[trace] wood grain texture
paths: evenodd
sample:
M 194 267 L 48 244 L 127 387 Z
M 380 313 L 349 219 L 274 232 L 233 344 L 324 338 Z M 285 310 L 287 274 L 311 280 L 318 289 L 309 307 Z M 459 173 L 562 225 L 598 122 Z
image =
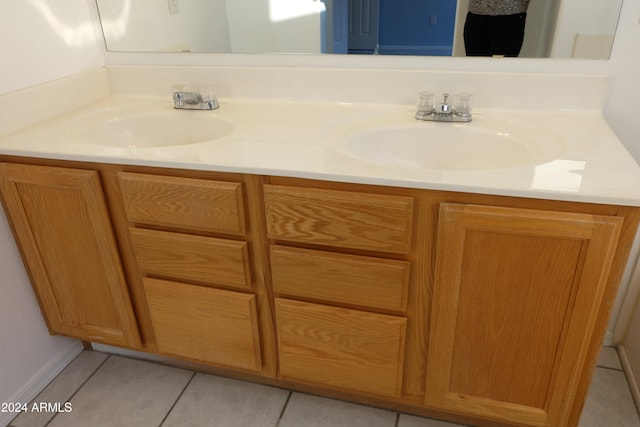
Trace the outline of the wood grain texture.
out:
M 190 281 L 203 284 L 216 285 L 247 290 L 252 287 L 247 243 L 246 242 L 167 232 L 134 228 L 132 226 L 130 233 L 135 249 L 136 257 L 142 273 L 153 276 Z
M 414 239 L 414 245 L 409 257 L 411 267 L 407 312 L 407 333 L 403 387 L 403 392 L 407 399 L 411 397 L 422 399 L 425 391 L 425 385 L 429 339 L 432 288 L 434 273 L 435 248 L 438 211 L 439 200 L 429 192 L 416 196 L 416 213 Z
M 124 346 L 139 347 L 140 340 L 109 217 L 97 172 L 92 171 L 14 164 L 0 164 L 0 187 L 8 215 L 11 221 L 35 290 L 51 331 L 85 340 Z
M 276 343 L 275 314 L 274 301 L 271 282 L 270 264 L 268 254 L 269 243 L 267 238 L 262 189 L 267 177 L 253 175 L 245 176 L 246 199 L 249 225 L 249 229 L 246 236 L 249 245 L 250 257 L 252 261 L 252 276 L 255 283 L 253 289 L 256 295 L 257 307 L 260 324 L 261 344 L 263 365 L 261 373 L 266 377 L 276 378 L 278 369 L 277 348 Z
M 290 178 L 124 165 L 114 165 L 0 155 L 2 161 L 35 165 L 98 171 L 108 196 L 109 206 L 135 307 L 138 324 L 145 338 L 144 351 L 156 352 L 146 296 L 128 230 L 130 225 L 119 188 L 118 172 L 161 176 L 172 182 L 174 178 L 240 183 L 248 228 L 244 234 L 196 229 L 173 225 L 144 224 L 150 228 L 215 237 L 242 236 L 248 242 L 259 329 L 262 370 L 238 368 L 210 362 L 209 368 L 221 374 L 241 377 L 315 393 L 384 406 L 398 410 L 480 426 L 537 425 L 543 420 L 551 420 L 550 414 L 562 412 L 563 416 L 552 420 L 554 427 L 576 426 L 580 414 L 618 287 L 640 217 L 640 209 L 632 207 L 390 187 Z M 413 200 L 413 221 L 408 253 L 358 247 L 333 245 L 331 236 L 322 242 L 283 239 L 275 243 L 294 242 L 295 246 L 327 250 L 332 246 L 343 252 L 372 257 L 386 256 L 411 262 L 411 270 L 407 310 L 402 392 L 394 395 L 371 392 L 323 381 L 324 370 L 309 375 L 316 379 L 276 376 L 278 365 L 274 305 L 265 210 L 262 195 L 262 184 L 268 182 L 273 185 L 306 189 L 315 195 L 318 189 L 345 194 L 363 193 L 371 197 L 405 197 Z M 551 258 L 544 249 L 547 241 L 558 238 L 575 256 L 574 240 L 584 241 L 576 268 L 578 277 L 569 298 L 570 313 L 577 313 L 574 321 L 567 315 L 564 322 L 552 373 L 548 375 L 550 400 L 543 409 L 521 404 L 531 398 L 531 405 L 539 406 L 542 387 L 534 383 L 532 396 L 517 392 L 519 384 L 512 384 L 520 404 L 450 392 L 434 402 L 424 398 L 424 390 L 433 390 L 432 371 L 443 367 L 433 363 L 432 354 L 443 347 L 429 334 L 450 325 L 438 323 L 441 313 L 431 318 L 430 310 L 442 307 L 436 280 L 436 234 L 439 204 L 444 203 L 487 205 L 480 210 L 468 211 L 480 229 L 470 230 L 469 245 L 488 248 L 510 263 L 533 256 L 541 261 L 524 262 L 525 268 Z M 496 296 L 495 300 L 474 287 L 474 271 L 491 276 L 484 269 L 483 258 L 466 265 L 465 287 L 461 286 L 460 303 L 476 311 L 461 322 L 474 330 L 470 338 L 483 343 L 505 336 L 505 348 L 519 343 L 507 325 L 518 313 L 495 302 L 506 300 L 517 292 L 500 280 L 488 287 Z M 566 234 L 562 234 L 563 227 L 544 227 L 548 232 L 529 222 L 512 237 L 514 221 L 503 216 L 496 222 L 491 206 L 546 212 L 548 218 L 564 213 L 579 214 Z M 500 389 L 474 371 L 475 377 L 466 382 L 461 374 L 455 381 L 457 390 L 471 389 L 477 395 Z M 532 279 L 524 274 L 518 281 L 523 289 L 533 293 L 532 301 L 551 300 L 554 288 L 539 292 L 529 283 Z M 456 366 L 465 366 L 467 356 L 473 353 L 472 345 L 461 339 L 451 345 L 461 351 L 455 358 Z M 506 251 L 521 230 L 532 248 Z M 557 293 L 559 299 L 539 310 L 539 314 L 557 313 L 557 305 L 566 304 L 566 296 Z M 482 365 L 491 368 L 489 345 L 478 349 Z M 623 225 L 618 244 L 609 238 L 618 226 L 608 216 L 616 216 Z M 22 243 L 15 234 L 25 260 L 36 259 Z M 530 305 L 520 306 L 525 320 L 534 317 Z M 548 351 L 538 349 L 544 367 L 549 365 Z M 500 277 L 500 262 L 486 264 Z M 603 268 L 602 258 L 611 257 L 611 269 Z M 477 324 L 487 318 L 493 319 L 489 328 Z M 587 256 L 593 241 L 601 249 Z M 352 372 L 345 368 L 338 376 L 348 379 Z M 554 323 L 541 328 L 557 334 Z M 537 330 L 532 339 L 546 344 Z M 550 269 L 553 276 L 567 274 L 561 270 Z M 18 229 L 12 215 L 8 216 L 14 230 Z M 35 287 L 36 274 L 27 267 Z M 341 206 L 341 199 L 336 203 L 329 197 L 329 205 Z M 120 344 L 129 348 L 138 348 L 136 343 Z M 178 358 L 194 360 L 194 357 L 172 354 Z M 532 368 L 515 366 L 517 372 Z M 526 324 L 515 325 L 526 332 Z M 497 377 L 496 382 L 505 382 L 505 377 Z M 460 259 L 473 260 L 463 253 Z M 506 355 L 501 361 L 510 363 Z M 594 229 L 589 223 L 599 223 Z
M 408 288 L 410 275 L 410 262 L 343 254 L 273 245 L 270 250 L 274 293 L 278 295 L 306 298 L 308 299 L 397 312 L 403 313 L 406 309 Z
M 272 185 L 265 185 L 264 191 L 268 236 L 272 239 L 348 248 L 404 254 L 410 250 L 413 219 L 413 197 L 378 195 L 364 193 Z
M 154 225 L 156 226 L 243 236 L 246 230 L 243 196 L 241 183 L 228 182 L 121 172 L 119 174 L 120 184 L 128 218 L 132 223 Z
M 143 280 L 159 352 L 208 363 L 253 371 L 259 371 L 261 367 L 260 336 L 254 295 L 149 278 Z
M 276 298 L 276 309 L 280 366 L 280 374 L 284 378 L 325 384 L 334 387 L 362 391 L 373 394 L 393 396 L 399 395 L 401 390 L 402 374 L 406 328 L 406 318 L 392 316 Z
M 582 338 L 592 333 L 595 314 L 606 283 L 601 274 L 607 274 L 617 242 L 622 222 L 620 218 L 567 213 L 471 205 L 441 204 L 436 270 L 425 401 L 429 405 L 467 413 L 490 419 L 532 426 L 566 425 L 588 344 Z

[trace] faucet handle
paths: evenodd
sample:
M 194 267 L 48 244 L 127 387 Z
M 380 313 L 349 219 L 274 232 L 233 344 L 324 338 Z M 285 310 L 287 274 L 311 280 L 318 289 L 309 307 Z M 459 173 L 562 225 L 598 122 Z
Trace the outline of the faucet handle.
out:
M 435 108 L 435 112 L 441 114 L 450 114 L 452 110 L 451 105 L 447 103 L 447 100 L 449 96 L 448 92 L 443 94 L 444 99 L 443 103 L 437 104 Z
M 455 100 L 454 109 L 457 113 L 464 114 L 470 114 L 473 107 L 474 95 L 470 93 L 466 92 L 461 92 L 463 93 L 456 94 Z
M 219 107 L 219 104 L 217 98 L 217 87 L 214 85 L 204 85 L 200 87 L 200 93 L 202 98 L 202 102 L 206 103 L 209 107 L 209 109 L 215 109 Z
M 417 94 L 416 107 L 418 113 L 429 114 L 433 111 L 434 105 L 434 93 L 429 91 L 422 91 Z

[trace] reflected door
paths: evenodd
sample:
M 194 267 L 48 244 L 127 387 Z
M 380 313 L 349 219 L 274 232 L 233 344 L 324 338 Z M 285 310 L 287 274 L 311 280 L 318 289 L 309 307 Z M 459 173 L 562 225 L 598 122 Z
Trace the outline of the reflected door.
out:
M 348 4 L 349 24 L 348 29 L 349 33 L 348 40 L 348 53 L 357 54 L 371 54 L 377 52 L 378 40 L 379 16 L 379 0 L 349 0 Z

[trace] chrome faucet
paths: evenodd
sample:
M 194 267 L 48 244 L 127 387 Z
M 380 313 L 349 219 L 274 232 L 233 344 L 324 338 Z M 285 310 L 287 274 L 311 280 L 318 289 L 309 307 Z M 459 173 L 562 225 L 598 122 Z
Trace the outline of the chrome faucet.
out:
M 473 95 L 465 93 L 461 94 L 456 97 L 456 108 L 448 103 L 449 94 L 445 92 L 443 102 L 433 105 L 433 94 L 429 92 L 422 92 L 418 94 L 417 111 L 415 117 L 418 120 L 427 121 L 450 122 L 469 122 L 472 120 L 471 109 Z
M 219 108 L 220 106 L 215 95 L 211 94 L 201 94 L 196 92 L 182 91 L 177 91 L 173 93 L 174 108 L 177 109 L 202 110 L 213 110 Z

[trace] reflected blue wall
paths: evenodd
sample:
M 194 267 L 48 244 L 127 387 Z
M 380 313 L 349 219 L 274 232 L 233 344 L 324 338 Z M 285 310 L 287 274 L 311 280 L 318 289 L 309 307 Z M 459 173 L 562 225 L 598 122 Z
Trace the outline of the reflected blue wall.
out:
M 456 14 L 456 0 L 380 0 L 378 50 L 379 54 L 452 56 L 454 31 Z

